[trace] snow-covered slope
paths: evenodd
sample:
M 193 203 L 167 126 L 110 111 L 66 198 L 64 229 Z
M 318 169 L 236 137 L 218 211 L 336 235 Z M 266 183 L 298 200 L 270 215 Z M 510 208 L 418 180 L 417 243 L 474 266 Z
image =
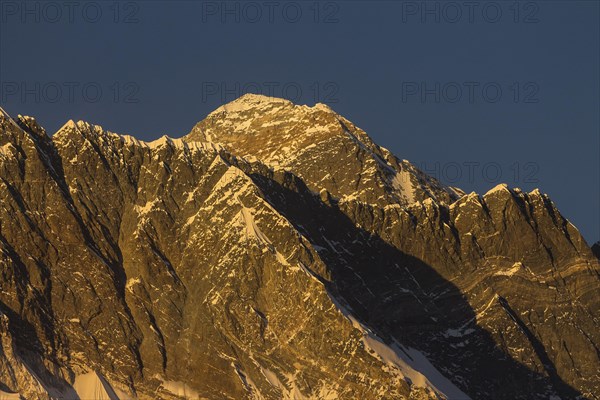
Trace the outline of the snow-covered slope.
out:
M 94 399 L 95 400 L 121 400 L 114 391 L 105 379 L 100 376 L 95 372 L 92 371 L 85 374 L 78 375 L 73 383 L 73 387 L 80 400 Z

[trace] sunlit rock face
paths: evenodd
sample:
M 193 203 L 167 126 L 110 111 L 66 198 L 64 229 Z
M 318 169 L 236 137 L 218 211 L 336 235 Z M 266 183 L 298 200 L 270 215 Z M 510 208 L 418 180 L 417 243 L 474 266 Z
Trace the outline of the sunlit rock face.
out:
M 298 105 L 286 100 L 248 94 L 215 110 L 193 128 L 192 132 L 183 139 L 190 141 L 211 141 L 220 143 L 230 152 L 250 160 L 257 160 L 271 168 L 289 170 L 302 180 L 313 191 L 326 190 L 334 197 L 349 200 L 358 200 L 383 206 L 389 204 L 409 204 L 429 198 L 447 202 L 456 199 L 459 194 L 455 189 L 444 187 L 405 160 L 399 160 L 387 150 L 375 144 L 365 132 L 323 104 L 318 104 L 313 107 Z
M 286 100 L 247 95 L 212 112 L 181 139 L 162 138 L 151 143 L 109 132 L 97 125 L 70 121 L 51 137 L 31 117 L 0 115 L 0 398 L 195 399 L 499 399 L 600 398 L 598 311 L 600 307 L 599 261 L 573 225 L 563 218 L 550 199 L 539 191 L 529 193 L 499 185 L 482 196 L 447 187 L 372 142 L 366 133 L 325 105 L 299 106 Z

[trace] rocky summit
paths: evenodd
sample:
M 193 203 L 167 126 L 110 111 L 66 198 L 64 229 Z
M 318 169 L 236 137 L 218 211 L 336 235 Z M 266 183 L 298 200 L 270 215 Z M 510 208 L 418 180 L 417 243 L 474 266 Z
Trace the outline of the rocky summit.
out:
M 184 137 L 146 142 L 111 132 L 90 123 L 69 121 L 51 137 L 32 117 L 0 115 L 0 399 L 545 399 L 600 399 L 600 260 L 577 230 L 539 189 L 529 193 L 502 184 L 481 195 L 446 186 L 374 143 L 364 131 L 322 103 L 311 107 L 257 95 L 246 95 L 211 112 Z

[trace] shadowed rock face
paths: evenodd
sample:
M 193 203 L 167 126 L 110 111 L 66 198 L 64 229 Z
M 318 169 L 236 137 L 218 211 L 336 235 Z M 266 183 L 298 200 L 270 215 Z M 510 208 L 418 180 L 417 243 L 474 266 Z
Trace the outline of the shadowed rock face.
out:
M 197 398 L 220 399 L 259 398 L 386 399 L 466 398 L 499 399 L 598 398 L 600 377 L 598 313 L 600 307 L 599 262 L 573 225 L 563 218 L 548 197 L 538 191 L 527 193 L 501 185 L 481 196 L 446 187 L 377 145 L 361 130 L 326 106 L 297 106 L 285 100 L 248 95 L 214 111 L 181 140 L 164 137 L 150 144 L 108 132 L 96 125 L 69 122 L 50 138 L 32 118 L 0 116 L 0 338 L 0 393 L 18 393 L 26 399 L 75 398 L 84 382 L 93 381 L 107 397 L 154 399 Z
M 598 242 L 596 242 L 591 248 L 592 251 L 595 256 L 600 259 L 600 241 Z

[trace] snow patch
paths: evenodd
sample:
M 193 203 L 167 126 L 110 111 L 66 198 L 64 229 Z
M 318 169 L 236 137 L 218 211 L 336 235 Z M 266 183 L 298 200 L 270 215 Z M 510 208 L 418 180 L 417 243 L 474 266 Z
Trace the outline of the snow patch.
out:
M 367 327 L 363 325 L 339 302 L 330 294 L 330 297 L 338 309 L 352 324 L 357 329 L 362 332 L 362 341 L 366 348 L 370 350 L 370 354 L 378 358 L 386 364 L 397 369 L 405 379 L 409 380 L 411 384 L 426 389 L 447 400 L 465 400 L 470 398 L 437 370 L 430 362 L 424 354 L 413 348 L 401 344 L 395 341 L 391 344 L 387 344 Z
M 241 215 L 243 220 L 245 224 L 246 229 L 245 233 L 247 239 L 252 238 L 257 239 L 259 243 L 260 243 L 269 247 L 273 247 L 271 242 L 266 235 L 264 235 L 257 225 L 254 219 L 253 214 L 253 209 L 245 207 L 240 200 L 240 204 L 242 204 Z
M 512 276 L 518 272 L 523 266 L 522 262 L 517 262 L 513 264 L 513 265 L 510 269 L 502 271 L 499 271 L 494 274 L 496 276 Z
M 131 278 L 127 280 L 126 285 L 126 289 L 128 290 L 132 290 L 133 286 L 134 286 L 137 284 L 143 283 L 139 277 L 136 278 Z
M 0 390 L 0 400 L 19 400 L 23 399 L 20 394 L 16 393 L 11 393 Z
M 182 398 L 189 399 L 200 398 L 200 394 L 184 382 L 167 380 L 159 375 L 155 375 L 156 378 L 161 381 L 160 387 L 166 391 L 174 395 L 184 397 Z
M 150 212 L 153 208 L 156 203 L 158 203 L 158 199 L 155 199 L 155 200 L 148 202 L 143 206 L 136 205 L 134 206 L 134 210 L 141 216 L 146 214 Z
M 296 382 L 295 376 L 287 373 L 286 378 L 287 382 L 291 387 L 290 389 L 284 384 L 280 381 L 276 374 L 269 370 L 261 366 L 260 368 L 262 373 L 271 386 L 275 387 L 281 390 L 282 394 L 281 400 L 309 400 L 299 389 Z
M 236 196 L 237 201 L 239 202 L 242 208 L 239 214 L 245 227 L 245 236 L 246 240 L 253 238 L 256 240 L 262 245 L 268 248 L 275 256 L 278 262 L 283 265 L 289 267 L 290 265 L 288 261 L 275 247 L 271 241 L 259 228 L 256 223 L 254 216 L 256 211 L 252 208 L 245 207 L 239 198 Z
M 90 372 L 88 373 L 77 376 L 73 385 L 74 389 L 81 400 L 87 399 L 102 400 L 120 400 L 112 388 L 104 378 L 95 372 Z
M 391 181 L 391 184 L 394 189 L 406 196 L 407 204 L 411 204 L 415 202 L 415 189 L 411 181 L 411 175 L 407 170 L 402 170 L 395 173 Z
M 245 111 L 259 107 L 263 107 L 269 105 L 288 105 L 293 103 L 288 100 L 261 95 L 248 93 L 231 102 L 221 106 L 209 114 L 209 116 L 221 113 L 221 112 L 232 113 Z
M 335 113 L 329 106 L 323 103 L 316 103 L 313 108 L 317 110 L 324 111 L 324 112 Z

